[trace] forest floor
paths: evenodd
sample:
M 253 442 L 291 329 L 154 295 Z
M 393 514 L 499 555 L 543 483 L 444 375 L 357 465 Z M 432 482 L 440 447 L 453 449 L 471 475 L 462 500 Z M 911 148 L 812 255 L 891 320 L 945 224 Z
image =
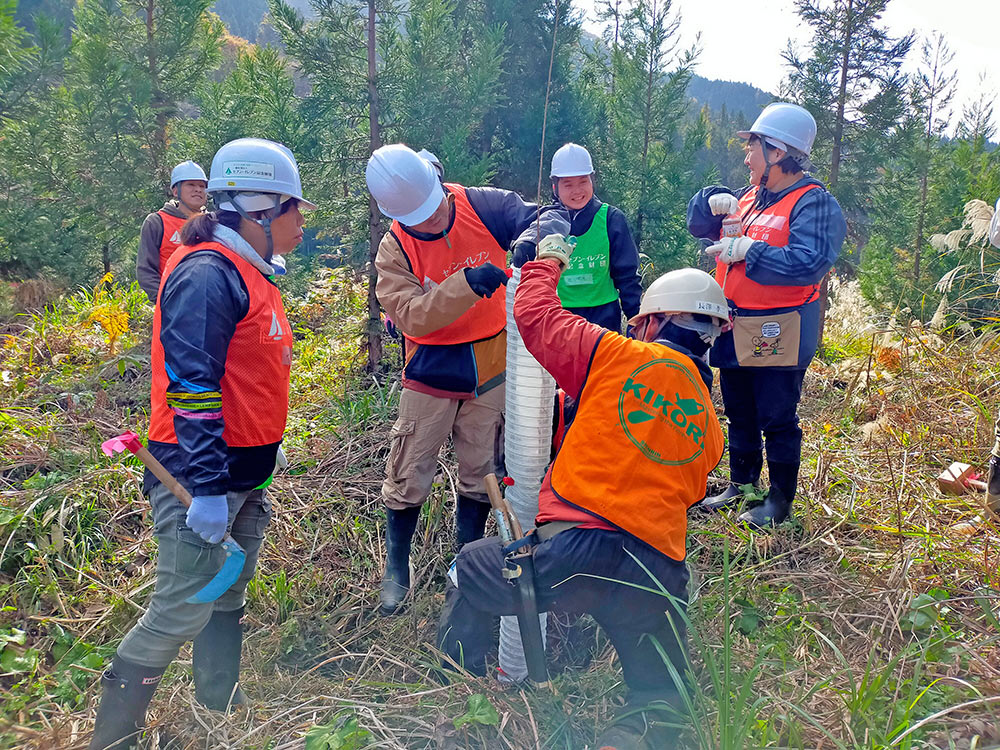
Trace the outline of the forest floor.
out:
M 951 528 L 976 516 L 981 495 L 944 496 L 934 479 L 952 460 L 983 466 L 993 441 L 993 412 L 1000 400 L 999 338 L 994 332 L 961 338 L 896 324 L 881 327 L 848 286 L 833 306 L 825 356 L 807 374 L 801 410 L 805 459 L 794 519 L 769 535 L 752 535 L 725 516 L 692 515 L 687 554 L 692 569 L 690 646 L 694 680 L 684 748 L 983 748 L 1000 746 L 1000 599 L 997 564 L 1000 530 L 989 521 L 972 536 Z M 493 679 L 440 678 L 433 641 L 453 546 L 454 460 L 445 454 L 415 541 L 413 598 L 404 615 L 386 619 L 376 613 L 383 547 L 380 487 L 398 389 L 399 346 L 391 345 L 386 357 L 397 364 L 379 381 L 358 374 L 363 291 L 353 280 L 333 272 L 288 307 L 298 331 L 286 447 L 291 464 L 272 484 L 275 513 L 248 596 L 243 687 L 252 704 L 226 717 L 194 703 L 188 647 L 170 669 L 150 708 L 150 747 L 350 750 L 362 748 L 559 748 L 583 750 L 620 705 L 623 687 L 613 650 L 592 621 L 552 618 L 550 661 L 554 675 L 552 691 L 505 687 Z M 149 307 L 139 290 L 100 287 L 0 324 L 0 748 L 83 748 L 90 736 L 102 666 L 147 602 L 154 581 L 155 547 L 135 461 L 102 456 L 100 442 L 129 428 L 145 429 L 149 384 Z

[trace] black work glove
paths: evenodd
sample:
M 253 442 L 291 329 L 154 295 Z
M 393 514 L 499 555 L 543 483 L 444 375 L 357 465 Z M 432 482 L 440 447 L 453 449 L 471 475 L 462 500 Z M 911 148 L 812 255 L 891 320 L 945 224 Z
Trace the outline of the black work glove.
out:
M 487 263 L 475 268 L 465 268 L 464 272 L 467 280 L 473 292 L 482 297 L 489 298 L 502 285 L 506 285 L 508 278 L 506 271 L 491 263 Z

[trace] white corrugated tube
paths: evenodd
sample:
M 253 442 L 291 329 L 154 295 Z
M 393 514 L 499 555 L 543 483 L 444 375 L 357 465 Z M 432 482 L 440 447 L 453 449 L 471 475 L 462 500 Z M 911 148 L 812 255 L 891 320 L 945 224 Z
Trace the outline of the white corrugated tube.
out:
M 506 292 L 507 331 L 505 454 L 507 473 L 515 482 L 507 489 L 506 496 L 523 529 L 532 529 L 539 508 L 538 499 L 541 483 L 549 462 L 552 436 L 552 412 L 556 388 L 554 379 L 525 348 L 513 316 L 513 302 L 522 269 L 514 267 Z M 516 616 L 501 617 L 499 648 L 499 666 L 502 671 L 501 678 L 519 682 L 528 678 L 528 672 Z M 539 617 L 544 644 L 547 618 L 544 612 Z

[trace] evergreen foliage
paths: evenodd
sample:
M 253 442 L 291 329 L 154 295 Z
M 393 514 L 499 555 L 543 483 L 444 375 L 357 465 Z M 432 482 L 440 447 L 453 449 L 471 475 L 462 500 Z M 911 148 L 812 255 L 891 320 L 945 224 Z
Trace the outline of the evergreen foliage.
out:
M 515 189 L 530 200 L 536 196 L 541 166 L 543 202 L 550 199 L 548 169 L 552 152 L 570 139 L 588 146 L 595 159 L 598 197 L 622 208 L 654 273 L 698 262 L 698 247 L 685 232 L 684 209 L 690 194 L 707 183 L 742 188 L 747 177 L 738 130 L 747 127 L 771 95 L 744 84 L 705 81 L 694 74 L 698 50 L 678 48 L 679 19 L 670 0 L 604 0 L 596 5 L 605 32 L 599 37 L 580 32 L 581 12 L 568 0 L 379 0 L 376 4 L 374 76 L 369 78 L 367 36 L 368 0 L 271 0 L 269 5 L 206 0 L 80 0 L 73 8 L 44 0 L 0 0 L 0 273 L 15 279 L 47 274 L 88 285 L 110 266 L 128 275 L 142 217 L 161 204 L 171 164 L 190 157 L 207 167 L 216 149 L 231 138 L 253 135 L 281 140 L 294 150 L 303 168 L 305 189 L 321 206 L 310 218 L 310 245 L 320 242 L 341 262 L 361 270 L 372 256 L 371 238 L 385 230 L 384 218 L 372 212 L 362 173 L 373 143 L 399 141 L 435 152 L 444 164 L 445 180 Z M 806 46 L 785 50 L 789 75 L 780 95 L 808 106 L 820 125 L 813 160 L 846 210 L 850 232 L 838 271 L 859 276 L 866 296 L 879 304 L 930 313 L 940 297 L 933 285 L 960 260 L 929 245 L 929 237 L 961 226 L 964 205 L 975 198 L 992 203 L 1000 192 L 1000 157 L 992 142 L 995 93 L 982 81 L 978 100 L 963 103 L 957 128 L 949 130 L 955 74 L 946 42 L 937 35 L 921 40 L 921 69 L 905 76 L 901 66 L 916 38 L 888 35 L 881 17 L 890 0 L 796 0 L 796 10 L 813 34 Z M 264 23 L 279 46 L 247 44 L 226 34 L 214 10 L 233 29 L 260 41 Z

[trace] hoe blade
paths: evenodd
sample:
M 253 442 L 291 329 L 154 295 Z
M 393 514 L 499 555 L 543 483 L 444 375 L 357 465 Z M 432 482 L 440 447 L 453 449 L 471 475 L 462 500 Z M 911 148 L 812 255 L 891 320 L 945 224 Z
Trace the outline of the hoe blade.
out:
M 188 598 L 186 603 L 209 603 L 215 601 L 237 581 L 243 569 L 246 558 L 246 554 L 242 547 L 228 534 L 222 542 L 222 547 L 226 552 L 226 558 L 218 573 L 199 591 Z

